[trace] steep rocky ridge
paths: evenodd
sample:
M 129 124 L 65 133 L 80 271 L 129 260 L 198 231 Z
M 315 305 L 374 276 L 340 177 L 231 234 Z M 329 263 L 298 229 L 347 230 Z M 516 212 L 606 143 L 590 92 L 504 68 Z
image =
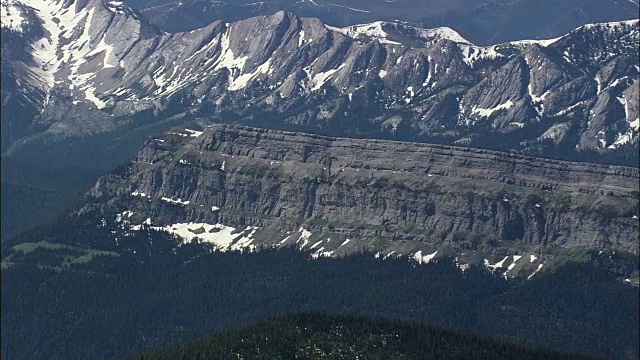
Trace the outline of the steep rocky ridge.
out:
M 137 126 L 136 115 L 159 121 L 178 116 L 188 120 L 199 118 L 204 122 L 237 122 L 283 129 L 312 131 L 333 135 L 452 143 L 568 158 L 581 157 L 580 153 L 589 152 L 622 158 L 628 165 L 637 159 L 638 139 L 637 104 L 632 97 L 638 85 L 638 20 L 583 26 L 560 38 L 546 41 L 520 41 L 490 46 L 476 46 L 450 28 L 422 29 L 399 23 L 378 22 L 345 28 L 327 26 L 315 18 L 302 18 L 284 12 L 228 23 L 218 21 L 194 31 L 169 34 L 157 29 L 136 12 L 120 1 L 4 0 L 12 5 L 10 26 L 3 25 L 3 30 L 22 40 L 27 55 L 7 60 L 4 74 L 21 86 L 3 88 L 3 98 L 29 98 L 35 105 L 36 118 L 29 121 L 3 110 L 3 122 L 21 130 L 9 137 L 14 145 L 9 154 L 30 142 L 29 133 L 36 139 L 95 135 Z M 3 41 L 3 50 L 11 47 Z
M 489 44 L 525 38 L 541 39 L 559 36 L 586 23 L 626 20 L 638 17 L 638 1 L 594 0 L 575 0 L 570 3 L 560 0 L 539 0 L 534 2 L 523 0 L 495 0 L 484 2 L 473 0 L 423 0 L 419 2 L 408 0 L 344 0 L 339 2 L 328 0 L 303 1 L 297 0 L 275 0 L 256 2 L 252 0 L 231 0 L 213 1 L 191 0 L 124 0 L 128 4 L 138 9 L 155 24 L 169 32 L 189 31 L 206 25 L 217 20 L 231 22 L 254 16 L 267 15 L 283 10 L 305 17 L 316 17 L 328 24 L 339 26 L 347 26 L 381 20 L 390 21 L 396 20 L 421 24 L 425 27 L 447 26 L 473 37 L 474 41 L 484 44 Z
M 249 244 L 295 245 L 313 251 L 315 256 L 334 256 L 365 250 L 385 256 L 408 256 L 424 262 L 445 254 L 460 256 L 460 262 L 505 258 L 493 265 L 487 260 L 485 264 L 497 268 L 521 262 L 506 270 L 516 272 L 522 267 L 532 272 L 561 249 L 578 247 L 638 254 L 638 168 L 557 161 L 479 149 L 375 140 L 358 140 L 215 124 L 202 132 L 176 129 L 148 142 L 127 171 L 103 177 L 88 194 L 88 203 L 82 212 L 97 211 L 124 219 L 139 230 L 142 223 L 171 230 L 186 226 L 191 229 L 191 238 L 200 237 L 216 224 L 237 228 L 237 241 L 247 241 L 247 233 L 251 232 Z

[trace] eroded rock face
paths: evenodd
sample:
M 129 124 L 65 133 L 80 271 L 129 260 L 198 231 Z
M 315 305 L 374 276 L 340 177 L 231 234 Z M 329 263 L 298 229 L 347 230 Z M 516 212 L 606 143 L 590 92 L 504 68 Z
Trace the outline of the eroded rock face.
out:
M 147 143 L 126 175 L 105 177 L 96 184 L 88 196 L 89 203 L 83 211 L 133 211 L 141 221 L 148 218 L 157 226 L 181 223 L 222 223 L 237 227 L 250 225 L 269 230 L 261 240 L 265 244 L 274 244 L 283 239 L 282 234 L 303 228 L 331 242 L 322 243 L 324 250 L 336 255 L 364 249 L 405 255 L 417 252 L 481 250 L 490 253 L 551 253 L 559 248 L 582 246 L 590 248 L 638 253 L 638 168 L 557 161 L 469 148 L 373 140 L 357 140 L 216 124 L 200 134 L 182 130 L 175 130 Z M 359 246 L 340 249 L 344 239 L 348 239 Z
M 330 27 L 313 18 L 303 18 L 284 12 L 228 23 L 218 21 L 193 31 L 169 34 L 160 31 L 120 1 L 89 0 L 80 2 L 25 0 L 12 0 L 14 11 L 26 14 L 20 25 L 2 29 L 18 38 L 27 55 L 3 59 L 3 76 L 12 81 L 3 82 L 3 103 L 17 100 L 34 108 L 34 126 L 18 126 L 22 120 L 3 110 L 3 118 L 13 123 L 11 141 L 43 131 L 55 136 L 105 133 L 137 125 L 130 118 L 138 115 L 156 122 L 181 113 L 187 121 L 197 116 L 207 122 L 235 122 L 281 129 L 312 129 L 329 135 L 377 137 L 464 144 L 569 158 L 584 150 L 613 155 L 638 148 L 638 107 L 633 96 L 638 77 L 638 20 L 584 26 L 558 39 L 546 41 L 522 41 L 490 46 L 476 46 L 449 28 L 421 29 L 398 23 L 379 22 L 344 28 Z M 14 45 L 3 40 L 3 54 Z

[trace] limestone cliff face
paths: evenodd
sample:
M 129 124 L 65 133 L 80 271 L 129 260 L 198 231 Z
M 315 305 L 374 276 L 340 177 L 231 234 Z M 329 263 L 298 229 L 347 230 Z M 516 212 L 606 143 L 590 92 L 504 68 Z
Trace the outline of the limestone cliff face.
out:
M 306 134 L 223 125 L 216 125 L 199 134 L 183 130 L 175 130 L 156 139 L 149 140 L 125 176 L 110 175 L 100 180 L 88 195 L 91 203 L 84 211 L 94 208 L 134 211 L 141 221 L 149 217 L 155 225 L 182 223 L 222 223 L 234 226 L 255 226 L 276 233 L 294 232 L 301 228 L 334 240 L 322 244 L 325 249 L 341 254 L 364 249 L 406 255 L 419 250 L 460 252 L 475 250 L 496 254 L 523 253 L 539 254 L 573 246 L 638 253 L 638 190 L 639 170 L 635 168 L 557 161 L 468 148 L 385 141 L 335 138 Z M 260 241 L 271 245 L 283 237 L 265 236 Z M 359 245 L 342 249 L 343 239 L 349 239 Z

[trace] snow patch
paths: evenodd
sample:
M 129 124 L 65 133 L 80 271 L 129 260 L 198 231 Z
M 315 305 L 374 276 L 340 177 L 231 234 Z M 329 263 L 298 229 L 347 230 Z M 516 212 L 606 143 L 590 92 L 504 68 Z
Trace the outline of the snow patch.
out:
M 433 260 L 436 255 L 438 251 L 433 252 L 435 253 L 424 255 L 423 257 L 422 252 L 422 250 L 418 250 L 413 256 L 413 259 L 419 263 L 417 264 L 427 264 L 432 260 Z
M 375 39 L 384 44 L 400 45 L 399 42 L 389 40 L 388 35 L 383 28 L 387 23 L 381 21 L 377 21 L 372 23 L 355 25 L 347 27 L 341 28 L 325 25 L 327 29 L 336 32 L 340 33 L 348 37 L 354 38 L 367 37 Z
M 581 101 L 564 109 L 553 115 L 554 117 L 563 116 L 582 106 L 588 105 L 589 103 L 589 101 Z
M 25 25 L 27 25 L 27 20 L 23 13 L 23 11 L 19 5 L 16 0 L 3 0 L 0 3 L 0 15 L 1 17 L 0 26 L 8 29 L 15 32 L 22 32 Z
M 257 70 L 250 73 L 243 74 L 239 76 L 234 80 L 230 84 L 228 89 L 231 91 L 236 91 L 244 88 L 248 85 L 249 81 L 261 74 L 271 75 L 273 70 L 271 66 L 271 59 L 269 59 L 255 69 Z
M 610 149 L 615 149 L 631 142 L 636 137 L 640 127 L 640 118 L 635 119 L 634 121 L 630 121 L 630 115 L 631 111 L 629 101 L 623 96 L 615 98 L 623 105 L 625 113 L 625 118 L 629 123 L 629 129 L 623 133 L 619 132 L 616 137 L 616 140 L 606 148 Z
M 46 37 L 39 39 L 32 44 L 30 52 L 34 59 L 36 65 L 33 69 L 47 94 L 44 104 L 48 103 L 49 92 L 56 82 L 55 75 L 63 63 L 68 66 L 70 83 L 69 88 L 82 94 L 86 100 L 92 103 L 99 109 L 104 108 L 107 103 L 99 98 L 96 92 L 96 87 L 93 83 L 97 73 L 82 73 L 79 68 L 85 64 L 89 58 L 102 53 L 103 57 L 102 68 L 115 67 L 120 61 L 113 56 L 113 47 L 104 41 L 105 34 L 100 30 L 92 29 L 92 24 L 97 7 L 90 7 L 82 8 L 76 13 L 77 6 L 67 6 L 67 2 L 55 0 L 20 0 L 24 5 L 32 8 L 40 19 Z M 97 38 L 96 34 L 100 34 L 102 38 Z M 116 6 L 118 2 L 111 1 Z
M 603 88 L 603 84 L 601 79 L 599 75 L 598 75 L 593 79 L 596 81 L 597 85 L 597 95 L 598 95 L 602 92 Z
M 514 254 L 512 263 L 507 267 L 507 271 L 503 274 L 503 276 L 507 276 L 508 272 L 514 269 L 516 265 L 516 262 L 522 258 L 523 257 L 519 255 L 515 255 Z
M 181 198 L 175 199 L 165 197 L 161 197 L 161 201 L 166 202 L 172 204 L 185 206 L 189 204 L 191 202 L 189 201 L 183 201 Z
M 129 220 L 128 220 L 134 213 L 131 211 L 123 211 L 125 212 L 115 214 L 117 215 L 115 219 L 117 223 L 129 223 Z
M 472 114 L 477 114 L 482 117 L 487 117 L 491 116 L 494 112 L 501 110 L 505 110 L 511 108 L 514 104 L 511 100 L 507 100 L 507 102 L 498 105 L 492 108 L 487 109 L 483 108 L 480 108 L 476 106 L 473 106 L 472 110 Z
M 285 244 L 291 237 L 291 235 L 289 235 L 279 242 L 278 242 L 277 246 L 281 246 Z
M 147 195 L 145 193 L 139 192 L 140 191 L 136 189 L 136 190 L 131 193 L 131 196 L 138 197 L 147 197 Z
M 184 129 L 189 135 L 191 137 L 198 137 L 203 134 L 203 131 L 200 131 L 188 129 Z
M 242 72 L 249 57 L 247 56 L 236 56 L 230 48 L 230 29 L 227 29 L 221 40 L 220 46 L 221 48 L 221 54 L 216 62 L 216 64 L 213 69 L 215 71 L 226 69 L 230 72 L 229 77 L 229 88 L 231 91 L 238 90 L 244 87 L 248 79 L 244 77 L 237 79 L 240 73 Z
M 106 106 L 107 102 L 100 99 L 95 95 L 95 88 L 91 86 L 86 86 L 85 90 L 84 88 L 85 99 L 91 102 L 95 105 L 97 109 L 102 109 Z
M 412 86 L 408 86 L 410 87 L 407 87 L 407 92 L 409 97 L 414 97 L 415 95 L 414 91 Z
M 313 259 L 317 259 L 321 257 L 331 257 L 334 251 L 324 251 L 325 249 L 326 248 L 322 247 L 318 249 L 318 250 L 311 254 L 311 258 Z
M 425 80 L 422 85 L 423 87 L 427 87 L 429 84 L 431 80 L 433 72 L 432 71 L 432 57 L 430 56 L 427 57 L 428 67 L 428 72 L 427 77 Z
M 229 250 L 236 251 L 247 249 L 251 251 L 255 250 L 255 245 L 250 244 L 255 240 L 253 237 L 259 228 L 250 226 L 246 228 L 240 233 L 236 232 L 236 228 L 221 224 L 191 223 L 178 223 L 161 227 L 153 227 L 154 229 L 167 231 L 182 238 L 184 243 L 188 243 L 197 240 L 214 245 L 216 250 L 224 252 Z
M 337 68 L 329 70 L 324 72 L 320 72 L 314 75 L 312 79 L 313 86 L 310 91 L 315 91 L 320 89 L 328 80 L 332 76 L 338 71 L 343 68 L 345 65 L 344 63 Z
M 298 231 L 302 234 L 301 235 L 296 242 L 297 245 L 300 241 L 303 244 L 298 248 L 302 250 L 310 241 L 309 239 L 312 234 L 311 232 L 307 230 L 302 227 L 300 227 Z
M 627 132 L 623 133 L 618 133 L 616 136 L 616 140 L 610 145 L 606 147 L 609 149 L 615 149 L 629 143 L 633 140 L 634 136 L 634 134 L 633 129 L 629 129 Z M 606 146 L 606 141 L 603 145 L 603 147 Z
M 540 263 L 542 264 L 539 264 L 536 270 L 526 278 L 529 280 L 536 274 L 541 270 L 544 264 L 545 263 Z
M 125 6 L 123 2 L 121 1 L 111 0 L 113 1 L 108 1 L 106 4 L 107 9 L 112 12 L 116 14 L 124 14 L 125 12 L 124 13 Z
M 553 44 L 562 38 L 563 37 L 558 37 L 556 38 L 540 40 L 521 40 L 509 42 L 508 44 L 516 46 L 521 46 L 538 45 L 542 47 L 547 47 Z
M 502 260 L 494 264 L 490 264 L 489 260 L 485 259 L 484 260 L 484 264 L 486 268 L 493 270 L 495 270 L 503 267 L 504 263 L 509 257 L 510 256 L 505 256 Z
M 414 28 L 418 33 L 420 37 L 425 38 L 445 39 L 464 45 L 474 45 L 463 37 L 456 31 L 448 27 L 437 27 L 439 28 L 426 29 Z
M 311 246 L 309 249 L 313 249 L 320 245 L 323 241 L 324 240 L 321 240 Z
M 472 68 L 476 62 L 486 59 L 493 59 L 503 57 L 503 56 L 495 50 L 495 46 L 484 47 L 472 46 L 474 45 L 465 46 L 461 46 L 462 52 L 463 61 Z

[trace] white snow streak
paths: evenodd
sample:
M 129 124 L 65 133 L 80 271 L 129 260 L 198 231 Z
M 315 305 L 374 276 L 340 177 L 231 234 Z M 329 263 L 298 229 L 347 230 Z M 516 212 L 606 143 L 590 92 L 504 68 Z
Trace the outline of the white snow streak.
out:
M 345 66 L 344 62 L 337 68 L 315 74 L 312 79 L 313 86 L 310 91 L 315 91 L 320 89 L 334 74 Z
M 529 280 L 536 274 L 541 270 L 544 264 L 545 263 L 541 263 L 534 272 L 527 277 L 528 281 Z
M 492 108 L 487 109 L 476 107 L 478 106 L 473 106 L 472 111 L 473 114 L 477 114 L 483 117 L 488 117 L 492 115 L 493 113 L 497 111 L 511 108 L 514 104 L 511 100 L 508 100 L 508 101 L 502 104 L 500 104 Z
M 182 199 L 174 199 L 165 197 L 161 197 L 161 200 L 168 203 L 185 206 L 189 204 L 191 202 L 187 201 L 183 201 Z
M 515 254 L 513 257 L 513 262 L 509 265 L 508 270 L 512 270 L 515 266 L 517 261 L 523 257 Z

